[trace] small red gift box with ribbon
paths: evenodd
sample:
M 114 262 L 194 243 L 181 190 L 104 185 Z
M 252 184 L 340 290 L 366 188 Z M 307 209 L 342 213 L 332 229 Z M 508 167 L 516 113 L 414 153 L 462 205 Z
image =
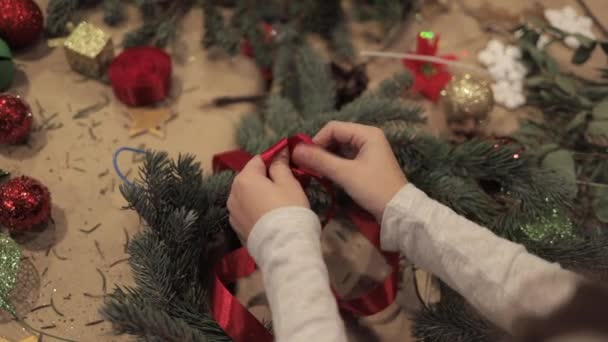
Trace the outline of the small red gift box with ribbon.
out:
M 226 287 L 239 279 L 251 275 L 256 269 L 255 263 L 245 248 L 241 247 L 224 256 L 216 266 L 212 302 L 212 311 L 214 318 L 232 339 L 237 342 L 254 341 L 264 342 L 273 340 L 273 336 L 256 317 L 251 314 Z M 399 256 L 395 253 L 388 253 L 382 252 L 383 256 L 390 267 L 391 271 L 384 281 L 355 298 L 345 299 L 333 291 L 340 309 L 357 316 L 369 316 L 380 312 L 389 306 L 395 299 L 398 290 L 399 272 Z M 373 217 L 358 207 L 338 208 L 335 199 L 335 190 L 331 182 L 315 174 L 292 165 L 292 171 L 303 186 L 307 186 L 310 180 L 314 179 L 320 183 L 331 197 L 332 203 L 323 222 L 323 226 L 335 216 L 337 210 L 343 211 L 361 234 L 375 247 L 379 249 L 380 245 L 380 227 Z M 253 156 L 242 150 L 235 150 L 215 155 L 213 159 L 213 172 L 228 170 L 239 172 Z M 260 155 L 267 167 L 281 150 L 288 148 L 290 154 L 298 143 L 313 144 L 312 139 L 305 135 L 300 134 L 292 137 L 283 139 Z
M 172 66 L 171 61 L 171 57 L 161 49 L 153 47 L 135 47 L 133 48 L 125 49 L 119 56 L 114 59 L 108 70 L 108 76 L 115 94 L 120 101 L 129 106 L 142 106 L 153 105 L 166 99 L 169 95 L 171 87 Z

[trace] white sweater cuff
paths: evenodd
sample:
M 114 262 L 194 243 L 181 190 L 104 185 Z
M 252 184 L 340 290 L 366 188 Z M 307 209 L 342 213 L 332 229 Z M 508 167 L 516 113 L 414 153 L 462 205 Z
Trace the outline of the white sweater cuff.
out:
M 311 235 L 316 236 L 316 239 L 320 239 L 321 225 L 318 217 L 312 210 L 302 207 L 282 207 L 273 210 L 267 213 L 258 220 L 254 226 L 248 238 L 247 245 L 247 249 L 258 265 L 261 267 L 265 260 L 264 255 L 271 251 L 264 249 L 265 245 L 275 237 L 279 235 L 287 236 L 302 235 L 310 236 Z
M 404 237 L 399 236 L 399 230 L 392 227 L 393 225 L 389 223 L 397 218 L 403 219 L 404 212 L 416 212 L 416 209 L 423 205 L 429 199 L 427 195 L 412 184 L 408 183 L 400 190 L 395 195 L 388 204 L 384 211 L 382 219 L 381 230 L 381 246 L 382 250 L 395 252 L 399 251 L 401 240 Z M 411 221 L 411 225 L 415 225 L 416 221 Z

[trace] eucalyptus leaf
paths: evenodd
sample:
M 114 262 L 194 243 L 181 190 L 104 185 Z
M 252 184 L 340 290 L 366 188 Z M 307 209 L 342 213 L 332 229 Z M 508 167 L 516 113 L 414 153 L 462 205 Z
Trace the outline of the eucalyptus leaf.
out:
M 570 122 L 565 127 L 566 131 L 571 131 L 585 124 L 588 113 L 587 111 L 582 111 L 584 112 L 580 112 L 574 116 Z
M 578 65 L 582 64 L 589 60 L 596 46 L 596 42 L 593 42 L 591 46 L 580 45 L 573 55 L 572 58 L 571 62 Z
M 568 94 L 572 96 L 576 96 L 577 87 L 575 82 L 572 78 L 562 75 L 559 74 L 555 76 L 555 81 L 559 88 L 561 89 Z
M 520 40 L 521 41 L 530 46 L 535 47 L 537 43 L 540 38 L 540 34 L 534 30 L 528 29 L 529 30 L 525 30 L 523 35 L 519 38 Z
M 518 142 L 525 145 L 533 145 L 544 139 L 546 135 L 543 130 L 533 123 L 527 121 L 522 123 L 521 123 L 520 127 L 511 137 Z
M 560 149 L 560 145 L 553 143 L 549 143 L 540 146 L 534 149 L 534 154 L 540 158 L 543 159 L 547 156 L 546 155 L 550 153 Z
M 597 120 L 608 120 L 608 99 L 604 99 L 604 100 L 598 103 L 593 109 L 592 114 L 594 119 Z
M 577 96 L 577 98 L 582 106 L 589 108 L 591 108 L 594 106 L 594 102 L 590 100 L 586 97 L 582 96 Z
M 559 73 L 560 69 L 559 70 L 559 66 L 556 60 L 550 56 L 546 54 L 544 59 L 545 61 L 545 66 L 547 71 L 553 75 Z
M 582 93 L 586 96 L 596 98 L 604 98 L 604 97 L 608 98 L 608 86 L 595 85 L 593 86 L 586 87 L 582 89 Z
M 571 152 L 560 148 L 559 150 L 549 153 L 545 157 L 542 162 L 542 165 L 548 169 L 553 170 L 557 175 L 561 177 L 567 193 L 573 198 L 576 196 L 577 190 L 575 167 L 574 159 Z
M 597 219 L 603 222 L 608 223 L 608 189 L 602 188 L 598 188 L 594 195 L 593 206 L 594 212 Z
M 527 85 L 533 87 L 537 87 L 549 82 L 548 79 L 542 76 L 532 76 L 534 77 L 530 77 L 525 80 L 526 84 Z
M 554 102 L 554 96 L 550 95 L 552 94 L 547 91 L 543 90 L 540 91 L 540 96 L 542 99 L 543 100 L 549 102 Z
M 594 120 L 589 123 L 586 133 L 590 136 L 608 136 L 608 121 L 604 120 Z
M 532 44 L 527 42 L 523 42 L 522 46 L 527 53 L 528 51 L 528 53 L 533 60 L 535 64 L 539 66 L 543 66 L 545 63 L 546 58 L 545 55 Z

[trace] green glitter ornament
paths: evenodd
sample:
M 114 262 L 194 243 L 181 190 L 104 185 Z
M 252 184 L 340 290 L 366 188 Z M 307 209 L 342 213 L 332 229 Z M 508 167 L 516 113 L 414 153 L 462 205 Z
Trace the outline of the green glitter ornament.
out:
M 12 59 L 12 55 L 9 46 L 0 38 L 0 92 L 7 90 L 12 83 L 15 75 L 15 65 Z
M 19 266 L 22 254 L 20 248 L 14 240 L 4 234 L 0 234 L 0 309 L 5 310 L 15 316 L 16 314 L 14 306 L 9 301 L 9 294 L 13 289 L 15 285 L 19 268 Z
M 575 232 L 573 223 L 561 210 L 553 209 L 549 214 L 523 226 L 522 229 L 527 236 L 534 241 L 543 242 L 550 244 L 554 244 L 561 241 L 571 241 L 579 239 L 579 237 Z

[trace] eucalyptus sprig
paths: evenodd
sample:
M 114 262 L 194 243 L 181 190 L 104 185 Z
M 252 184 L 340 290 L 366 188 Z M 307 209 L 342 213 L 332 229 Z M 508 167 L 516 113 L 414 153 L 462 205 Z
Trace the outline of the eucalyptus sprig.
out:
M 556 60 L 545 50 L 536 46 L 542 32 L 548 32 L 561 39 L 565 37 L 566 33 L 548 25 L 522 28 L 519 44 L 523 53 L 523 58 L 530 71 L 525 83 L 528 103 L 543 110 L 543 122 L 526 121 L 515 135 L 516 140 L 528 146 L 538 158 L 539 162 L 553 169 L 563 177 L 565 186 L 572 189 L 572 194 L 576 199 L 575 214 L 582 225 L 591 230 L 608 227 L 608 74 L 605 69 L 601 72 L 602 81 L 588 80 L 562 70 Z M 572 62 L 578 64 L 586 62 L 595 48 L 599 45 L 608 54 L 608 42 L 594 41 L 584 36 L 576 35 L 581 44 L 573 55 Z

